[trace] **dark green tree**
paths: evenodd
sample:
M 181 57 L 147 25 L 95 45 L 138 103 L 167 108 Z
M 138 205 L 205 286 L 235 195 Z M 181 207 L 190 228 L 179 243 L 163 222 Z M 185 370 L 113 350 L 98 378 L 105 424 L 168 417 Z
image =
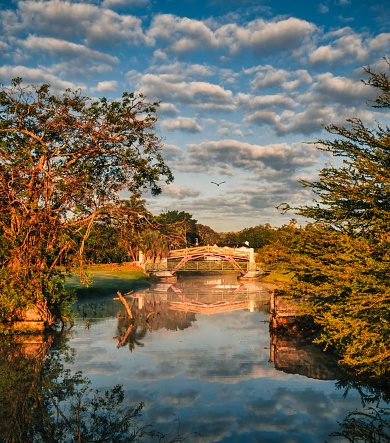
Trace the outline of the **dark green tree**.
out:
M 284 261 L 287 268 L 296 272 L 291 287 L 293 294 L 308 296 L 308 302 L 304 309 L 322 326 L 322 332 L 317 341 L 333 348 L 342 357 L 341 362 L 360 371 L 379 375 L 390 371 L 390 290 L 389 286 L 390 260 L 389 210 L 390 206 L 390 128 L 379 123 L 375 129 L 368 129 L 359 118 L 348 119 L 349 127 L 330 125 L 325 129 L 336 138 L 318 141 L 318 148 L 342 159 L 341 167 L 328 166 L 321 170 L 317 181 L 311 182 L 302 179 L 301 184 L 314 192 L 313 204 L 291 209 L 298 215 L 314 219 L 316 223 L 301 229 L 286 230 L 284 237 L 280 237 L 279 259 Z M 389 95 L 390 85 L 388 75 L 384 72 L 377 74 L 368 67 L 364 71 L 369 77 L 365 84 L 380 90 L 377 99 L 371 102 L 371 106 L 388 109 L 390 105 Z
M 196 241 L 197 234 L 197 230 L 196 226 L 197 220 L 193 219 L 192 215 L 183 211 L 180 212 L 176 210 L 171 210 L 160 214 L 156 219 L 157 223 L 161 224 L 161 229 L 164 233 L 164 225 L 168 232 L 173 229 L 182 239 L 180 246 L 194 245 Z
M 161 142 L 154 132 L 156 103 L 148 103 L 142 95 L 124 93 L 121 100 L 110 102 L 104 98 L 94 103 L 77 91 L 67 91 L 60 97 L 50 94 L 49 86 L 23 85 L 21 78 L 12 80 L 12 86 L 0 88 L 0 239 L 7 239 L 0 255 L 0 320 L 12 320 L 20 309 L 33 306 L 43 313 L 50 324 L 60 317 L 68 295 L 62 289 L 63 276 L 57 267 L 60 263 L 68 269 L 77 261 L 81 266 L 85 243 L 95 222 L 116 214 L 125 190 L 137 201 L 144 189 L 149 187 L 154 195 L 160 193 L 159 180 L 164 179 L 168 182 L 173 178 L 161 155 Z
M 212 245 L 217 244 L 220 240 L 220 234 L 215 231 L 210 227 L 209 226 L 197 223 L 196 227 L 198 242 L 199 245 Z

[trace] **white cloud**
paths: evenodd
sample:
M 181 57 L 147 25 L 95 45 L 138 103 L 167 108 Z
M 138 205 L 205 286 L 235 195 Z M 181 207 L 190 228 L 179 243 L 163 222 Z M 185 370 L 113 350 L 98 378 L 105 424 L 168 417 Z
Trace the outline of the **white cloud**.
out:
M 170 131 L 179 130 L 192 133 L 201 132 L 203 128 L 198 124 L 194 118 L 182 117 L 178 117 L 174 119 L 169 119 L 163 120 L 161 124 L 163 128 Z
M 268 108 L 266 109 L 285 108 L 292 108 L 298 105 L 295 100 L 289 96 L 280 94 L 270 95 L 254 96 L 250 94 L 238 93 L 236 97 L 237 104 L 246 108 L 249 109 Z
M 148 71 L 151 73 L 160 75 L 162 77 L 167 81 L 174 82 L 195 80 L 202 79 L 212 76 L 216 71 L 215 67 L 211 67 L 205 64 L 195 64 L 180 62 L 176 61 L 176 62 L 168 64 L 154 65 L 149 67 Z
M 162 187 L 162 194 L 163 196 L 167 196 L 174 199 L 182 200 L 188 198 L 198 197 L 200 195 L 200 191 L 196 189 L 181 187 L 170 184 Z
M 214 33 L 217 37 L 219 45 L 228 48 L 231 54 L 237 54 L 244 49 L 248 49 L 253 52 L 256 57 L 262 54 L 268 54 L 274 51 L 283 51 L 299 47 L 303 39 L 311 34 L 315 29 L 314 25 L 306 21 L 291 17 L 285 20 L 273 21 L 266 22 L 265 20 L 260 19 L 252 21 L 245 28 L 234 23 L 222 26 Z
M 173 115 L 179 113 L 179 111 L 175 105 L 171 103 L 163 103 L 165 102 L 161 103 L 158 109 L 158 113 L 160 114 L 169 115 Z
M 124 7 L 128 8 L 133 7 L 142 7 L 149 6 L 150 4 L 150 0 L 105 0 L 102 2 L 102 6 L 107 8 L 116 7 Z
M 96 92 L 111 91 L 115 91 L 118 85 L 117 81 L 113 80 L 109 80 L 111 81 L 100 81 L 96 87 L 90 87 L 91 91 Z
M 373 56 L 373 51 L 379 52 L 387 50 L 390 40 L 390 33 L 383 33 L 373 38 L 362 34 L 358 34 L 349 28 L 345 28 L 335 33 L 329 34 L 329 37 L 340 35 L 341 36 L 327 45 L 320 46 L 309 55 L 309 60 L 312 64 L 321 63 L 333 63 L 335 62 L 343 64 L 354 62 L 360 62 L 369 59 Z
M 329 7 L 326 5 L 322 3 L 319 5 L 319 9 L 320 13 L 325 13 L 329 12 Z
M 346 106 L 363 104 L 375 91 L 358 80 L 345 77 L 335 76 L 329 72 L 327 73 L 319 74 L 316 78 L 315 91 L 320 93 L 322 97 L 321 102 L 341 103 Z
M 208 22 L 175 16 L 171 14 L 160 14 L 155 17 L 147 33 L 148 38 L 159 40 L 164 45 L 164 50 L 181 55 L 187 54 L 196 50 L 222 50 L 235 56 L 244 50 L 249 50 L 256 56 L 270 53 L 274 51 L 284 51 L 299 47 L 305 37 L 309 36 L 316 28 L 312 23 L 292 17 L 284 20 L 267 21 L 260 19 L 254 20 L 243 26 L 233 23 L 219 25 L 213 22 L 215 30 L 211 28 Z
M 23 32 L 41 33 L 46 36 L 50 36 L 60 39 L 84 39 L 89 44 L 104 44 L 111 46 L 124 41 L 128 44 L 133 45 L 147 42 L 142 30 L 142 23 L 139 18 L 129 15 L 120 14 L 108 9 L 85 3 L 73 3 L 69 1 L 54 0 L 44 1 L 35 1 L 29 0 L 18 2 L 18 7 L 15 11 L 7 10 L 0 13 L 3 26 L 3 35 L 13 35 Z
M 1 52 L 5 52 L 9 50 L 10 49 L 10 45 L 5 42 L 0 40 L 0 50 Z
M 100 51 L 90 49 L 84 45 L 74 43 L 64 40 L 48 37 L 38 37 L 34 35 L 29 35 L 27 39 L 19 41 L 19 45 L 22 46 L 30 52 L 44 53 L 46 52 L 59 57 L 72 58 L 76 57 L 87 58 L 93 60 L 104 61 L 109 63 L 118 64 L 119 60 L 117 57 Z
M 163 100 L 174 101 L 181 105 L 186 104 L 203 109 L 216 109 L 233 110 L 235 107 L 233 101 L 233 96 L 232 92 L 218 85 L 205 82 L 175 82 L 173 77 L 164 74 L 160 75 L 146 74 L 139 80 L 138 88 L 150 98 L 153 97 Z
M 259 173 L 269 168 L 275 171 L 292 171 L 298 168 L 312 166 L 316 161 L 316 149 L 310 145 L 306 145 L 299 143 L 294 143 L 290 145 L 286 143 L 278 143 L 266 145 L 249 144 L 249 143 L 229 139 L 231 140 L 210 141 L 197 144 L 187 144 L 189 155 L 189 162 L 195 165 L 213 165 L 216 167 L 229 166 L 232 168 Z
M 63 81 L 56 76 L 49 73 L 42 69 L 36 68 L 31 68 L 24 66 L 13 66 L 5 65 L 0 67 L 0 81 L 4 84 L 8 84 L 12 78 L 21 77 L 25 83 L 31 83 L 38 84 L 47 83 L 52 86 L 52 92 L 62 92 L 68 88 L 73 89 L 82 88 L 86 88 L 82 85 L 67 81 Z
M 183 150 L 179 147 L 175 145 L 167 143 L 165 143 L 162 148 L 162 152 L 164 159 L 169 165 L 177 163 L 182 164 L 185 160 L 185 154 Z
M 257 67 L 257 71 L 254 78 L 250 82 L 252 90 L 256 91 L 274 87 L 278 87 L 289 91 L 298 89 L 302 86 L 312 83 L 312 76 L 305 70 L 300 69 L 295 71 L 291 70 L 278 69 L 269 65 L 263 66 Z M 249 75 L 252 71 L 248 71 Z
M 82 58 L 78 58 L 77 60 L 70 60 L 55 64 L 54 64 L 47 68 L 47 71 L 51 73 L 60 77 L 64 77 L 68 76 L 71 78 L 83 78 L 87 79 L 92 77 L 90 76 L 95 76 L 99 77 L 103 74 L 113 71 L 113 64 L 95 62 L 91 60 Z
M 390 33 L 382 33 L 377 36 L 376 37 L 371 39 L 368 44 L 370 49 L 374 51 L 379 51 L 383 50 L 383 51 L 388 49 L 390 42 Z
M 148 38 L 163 40 L 166 44 L 165 51 L 180 53 L 187 53 L 199 48 L 206 49 L 217 48 L 217 41 L 213 33 L 206 24 L 201 21 L 183 17 L 178 17 L 171 14 L 162 14 L 154 17 L 147 33 Z

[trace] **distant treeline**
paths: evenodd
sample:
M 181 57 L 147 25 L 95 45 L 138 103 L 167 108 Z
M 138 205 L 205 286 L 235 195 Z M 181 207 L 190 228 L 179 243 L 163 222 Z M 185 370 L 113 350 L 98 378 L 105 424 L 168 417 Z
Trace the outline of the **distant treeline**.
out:
M 138 217 L 137 222 L 119 224 L 103 223 L 95 223 L 85 244 L 84 251 L 86 261 L 91 264 L 108 263 L 119 263 L 129 261 L 137 261 L 140 252 L 149 257 L 157 257 L 172 249 L 188 247 L 199 245 L 221 245 L 240 246 L 245 244 L 259 252 L 265 247 L 279 241 L 284 231 L 294 226 L 294 220 L 288 225 L 278 228 L 274 228 L 267 224 L 246 228 L 240 231 L 219 233 L 215 231 L 209 226 L 198 223 L 191 214 L 174 210 L 170 210 L 157 216 L 146 216 L 142 218 Z

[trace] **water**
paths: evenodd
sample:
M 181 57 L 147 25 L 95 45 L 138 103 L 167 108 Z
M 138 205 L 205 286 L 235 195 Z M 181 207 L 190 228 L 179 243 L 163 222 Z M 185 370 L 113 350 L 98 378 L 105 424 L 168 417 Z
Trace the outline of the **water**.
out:
M 162 284 L 126 297 L 136 320 L 133 325 L 127 318 L 119 318 L 126 312 L 121 302 L 108 299 L 99 302 L 85 301 L 77 306 L 80 315 L 67 336 L 67 344 L 74 354 L 70 361 L 61 363 L 74 374 L 80 370 L 91 382 L 91 387 L 101 392 L 112 388 L 117 384 L 123 385 L 126 405 L 144 403 L 142 418 L 164 434 L 188 434 L 186 442 L 300 442 L 347 441 L 329 437 L 350 412 L 378 405 L 377 401 L 363 403 L 358 389 L 350 389 L 347 395 L 338 385 L 343 376 L 332 357 L 298 340 L 270 337 L 268 319 L 268 288 L 256 283 L 240 284 L 235 275 L 209 277 L 183 278 L 172 284 Z

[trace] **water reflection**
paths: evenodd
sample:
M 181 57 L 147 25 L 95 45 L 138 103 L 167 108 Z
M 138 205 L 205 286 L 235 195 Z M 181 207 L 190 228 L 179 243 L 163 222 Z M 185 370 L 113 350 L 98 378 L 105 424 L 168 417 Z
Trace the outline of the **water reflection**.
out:
M 145 424 L 140 420 L 143 403 L 132 406 L 125 399 L 123 387 L 119 384 L 102 393 L 91 388 L 90 380 L 80 371 L 72 372 L 69 368 L 65 370 L 64 363 L 74 364 L 75 350 L 68 347 L 66 334 L 53 334 L 44 336 L 25 336 L 23 340 L 3 342 L 0 347 L 0 442 L 34 442 L 113 442 L 117 443 L 162 441 L 175 442 L 184 441 L 186 435 L 172 431 L 169 438 L 157 430 L 150 424 Z
M 380 426 L 388 433 L 388 416 L 386 410 L 390 385 L 383 380 L 376 384 L 340 371 L 331 357 L 293 337 L 270 337 L 268 326 L 268 288 L 260 285 L 241 286 L 234 277 L 182 279 L 173 285 L 160 285 L 127 297 L 135 319 L 134 323 L 124 316 L 125 310 L 121 303 L 112 299 L 84 301 L 77 306 L 80 314 L 75 326 L 59 344 L 48 342 L 24 352 L 5 347 L 1 349 L 1 441 L 29 441 L 33 431 L 39 435 L 47 422 L 54 429 L 61 416 L 45 390 L 45 385 L 58 405 L 77 405 L 78 396 L 82 389 L 92 389 L 110 393 L 108 398 L 119 404 L 121 410 L 143 403 L 142 417 L 145 423 L 155 423 L 155 429 L 173 438 L 172 429 L 181 436 L 188 435 L 185 442 L 300 442 L 343 441 L 360 426 Z M 83 397 L 88 407 L 101 405 L 94 397 L 91 393 Z M 14 435 L 24 433 L 29 438 L 18 440 Z M 375 406 L 375 416 L 368 415 Z M 69 406 L 65 416 L 71 418 Z
M 321 380 L 335 380 L 341 377 L 344 371 L 339 366 L 336 358 L 332 353 L 323 351 L 322 349 L 306 340 L 290 335 L 275 333 L 270 332 L 270 362 L 274 364 L 276 369 L 289 374 L 299 374 L 311 378 Z
M 129 319 L 125 311 L 120 311 L 116 336 L 118 343 L 117 347 L 127 346 L 132 352 L 136 346 L 140 347 L 144 346 L 142 341 L 148 333 L 162 328 L 171 331 L 179 331 L 190 327 L 196 320 L 196 314 L 205 314 L 209 315 L 240 310 L 268 312 L 269 298 L 268 287 L 254 283 L 240 283 L 232 281 L 226 282 L 223 278 L 205 279 L 197 278 L 195 279 L 183 279 L 173 283 L 158 283 L 149 288 L 127 296 L 128 304 L 133 313 L 134 320 Z
M 348 414 L 347 416 L 339 426 L 338 430 L 331 433 L 330 437 L 335 438 L 342 437 L 344 441 L 355 442 L 360 442 L 385 443 L 390 441 L 390 408 L 378 408 L 372 407 L 367 409 L 364 411 L 354 411 Z
M 87 370 L 95 386 L 109 386 L 116 381 L 121 383 L 132 398 L 145 401 L 145 420 L 157 423 L 160 430 L 167 433 L 179 417 L 182 432 L 200 432 L 201 437 L 188 436 L 188 442 L 319 442 L 328 440 L 351 411 L 365 412 L 359 394 L 368 392 L 364 386 L 360 392 L 352 385 L 335 385 L 340 378 L 340 370 L 331 356 L 293 337 L 277 337 L 269 335 L 268 287 L 254 283 L 241 285 L 235 275 L 208 278 L 184 278 L 173 284 L 161 284 L 127 297 L 135 319 L 134 324 L 122 317 L 126 310 L 117 301 L 117 318 L 110 316 L 94 319 L 89 330 L 80 328 L 73 342 L 80 352 L 77 364 Z M 342 441 L 340 437 L 333 436 L 331 441 Z M 98 305 L 96 313 L 102 312 Z M 366 406 L 373 406 L 372 400 Z
M 242 310 L 246 310 L 252 313 L 256 311 L 269 315 L 269 293 L 270 287 L 257 282 L 247 282 L 227 281 L 221 278 L 193 279 L 181 279 L 174 283 L 158 283 L 147 289 L 127 296 L 129 303 L 134 315 L 134 322 L 126 317 L 125 311 L 119 313 L 117 337 L 118 343 L 117 347 L 126 346 L 132 351 L 138 346 L 144 346 L 143 340 L 150 331 L 162 329 L 176 331 L 183 330 L 190 327 L 196 320 L 196 314 L 202 314 L 211 315 Z M 291 374 L 297 374 L 320 380 L 334 380 L 340 378 L 342 373 L 335 357 L 329 352 L 325 353 L 317 346 L 297 336 L 270 332 L 270 362 L 274 364 L 275 369 Z

